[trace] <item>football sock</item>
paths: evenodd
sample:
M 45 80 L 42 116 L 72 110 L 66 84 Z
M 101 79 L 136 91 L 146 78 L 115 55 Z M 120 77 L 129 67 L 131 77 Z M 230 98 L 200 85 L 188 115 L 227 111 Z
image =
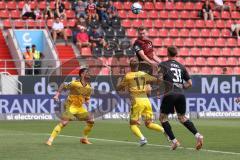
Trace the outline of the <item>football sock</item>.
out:
M 140 130 L 138 126 L 136 125 L 130 125 L 130 127 L 133 133 L 142 140 L 144 140 L 145 139 Z
M 62 123 L 58 123 L 60 124 L 57 124 L 53 130 L 49 139 L 50 142 L 51 140 L 51 142 L 55 139 L 62 129 L 64 127 Z
M 83 131 L 83 138 L 87 138 L 93 127 L 93 124 L 90 124 L 88 122 Z
M 163 127 L 166 134 L 167 134 L 170 139 L 170 140 L 174 140 L 175 138 L 174 134 L 173 134 L 171 126 L 168 121 L 161 123 Z
M 147 128 L 160 132 L 164 132 L 163 126 L 162 128 L 160 125 L 159 125 L 155 123 L 149 123 L 147 126 Z
M 189 120 L 186 121 L 182 124 L 191 132 L 192 132 L 195 136 L 197 132 L 198 134 L 198 132 L 193 123 Z

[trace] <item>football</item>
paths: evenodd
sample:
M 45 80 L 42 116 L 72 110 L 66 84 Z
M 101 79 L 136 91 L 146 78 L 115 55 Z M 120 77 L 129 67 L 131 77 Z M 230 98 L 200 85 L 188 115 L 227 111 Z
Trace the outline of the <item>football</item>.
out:
M 136 2 L 132 4 L 131 9 L 134 14 L 139 14 L 142 10 L 142 5 L 140 3 Z

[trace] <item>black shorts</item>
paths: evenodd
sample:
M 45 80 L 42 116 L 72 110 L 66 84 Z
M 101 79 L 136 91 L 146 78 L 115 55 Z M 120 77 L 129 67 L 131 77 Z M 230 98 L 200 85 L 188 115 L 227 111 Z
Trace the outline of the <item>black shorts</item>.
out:
M 175 113 L 175 111 L 179 114 L 185 114 L 186 112 L 186 99 L 184 94 L 168 94 L 170 95 L 165 95 L 162 100 L 160 111 L 162 113 L 167 114 L 171 114 Z

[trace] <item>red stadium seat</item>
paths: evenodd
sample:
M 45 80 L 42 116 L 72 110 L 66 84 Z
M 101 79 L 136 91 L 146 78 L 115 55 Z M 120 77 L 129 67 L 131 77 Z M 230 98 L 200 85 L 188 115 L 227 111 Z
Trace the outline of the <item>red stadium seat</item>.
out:
M 190 52 L 190 56 L 200 56 L 200 49 L 198 48 L 191 48 Z
M 227 59 L 224 57 L 219 57 L 217 60 L 217 64 L 220 66 L 226 66 Z
M 181 57 L 176 57 L 176 61 L 184 65 L 185 65 L 185 59 Z
M 18 8 L 18 9 L 22 10 L 25 3 L 24 1 L 22 1 L 18 2 L 18 6 L 17 4 Z
M 175 5 L 175 9 L 178 10 L 183 10 L 184 8 L 184 3 L 182 2 L 176 2 Z
M 198 29 L 193 29 L 191 30 L 190 31 L 190 35 L 191 37 L 195 37 L 195 38 L 200 36 L 200 33 Z
M 147 19 L 148 16 L 146 11 L 143 11 L 139 13 L 137 17 L 141 19 Z
M 17 20 L 13 21 L 13 26 L 16 28 L 24 28 L 25 26 L 25 22 L 22 20 Z
M 11 18 L 14 19 L 18 19 L 22 16 L 21 15 L 20 11 L 16 10 L 12 10 L 10 14 L 11 14 Z
M 6 8 L 6 5 L 4 1 L 0 1 L 0 10 L 2 10 Z
M 65 30 L 67 37 L 71 37 L 72 35 L 72 30 L 68 28 L 66 29 Z
M 234 11 L 231 13 L 231 17 L 234 19 L 240 19 L 240 13 L 238 11 Z
M 224 19 L 230 19 L 230 13 L 228 11 L 224 11 L 222 12 L 221 13 L 221 18 Z
M 10 28 L 13 26 L 10 24 L 12 24 L 10 20 L 9 19 L 5 19 L 4 21 L 3 19 L 3 26 L 5 29 Z
M 205 26 L 204 20 L 198 20 L 196 21 L 195 22 L 195 27 L 198 28 L 204 28 Z
M 47 24 L 48 28 L 52 28 L 53 23 L 53 19 L 49 19 L 48 21 L 47 19 Z
M 116 1 L 115 0 L 114 5 L 116 8 L 117 9 L 119 10 L 124 8 L 123 7 L 122 2 Z
M 186 47 L 193 47 L 194 45 L 194 39 L 190 38 L 186 38 L 188 39 L 185 39 L 184 44 Z
M 213 29 L 209 32 L 211 32 L 211 37 L 212 37 L 216 38 L 220 36 L 221 34 L 219 30 L 220 29 Z
M 205 45 L 208 47 L 214 47 L 215 45 L 215 40 L 212 38 L 207 38 L 206 41 Z
M 239 56 L 240 52 L 240 48 L 233 48 L 232 53 L 233 56 Z
M 132 23 L 129 19 L 125 19 L 121 21 L 123 27 L 130 28 L 131 28 L 132 24 Z
M 232 51 L 231 48 L 224 48 L 222 49 L 221 56 L 231 56 L 232 55 Z M 240 53 L 240 52 L 237 52 Z M 239 50 L 240 51 L 240 50 Z
M 195 19 L 199 19 L 198 12 L 199 11 L 192 11 L 189 13 L 190 17 L 188 18 Z
M 206 65 L 206 61 L 205 58 L 201 57 L 197 57 L 196 60 L 195 64 L 198 66 L 205 66 Z
M 210 37 L 210 30 L 206 29 L 202 29 L 201 32 L 201 37 Z
M 229 67 L 228 66 L 226 73 L 228 75 L 230 75 L 234 74 L 233 68 Z
M 187 29 L 181 29 L 179 33 L 179 36 L 182 37 L 189 37 L 189 30 Z
M 157 52 L 156 52 L 158 56 L 166 56 L 167 54 L 167 50 L 164 46 L 164 48 L 158 48 Z
M 157 28 L 163 28 L 163 21 L 158 19 L 154 21 L 154 27 Z
M 170 2 L 166 2 L 165 5 L 165 9 L 168 10 L 173 10 L 174 8 L 174 3 Z
M 168 35 L 168 30 L 164 29 L 160 29 L 159 32 L 159 36 L 162 37 L 167 37 Z
M 236 39 L 232 38 L 228 38 L 230 39 L 227 39 L 227 46 L 232 47 L 236 47 L 237 46 L 237 42 Z
M 17 8 L 17 3 L 14 1 L 9 1 L 5 3 L 7 4 L 7 9 L 12 10 L 18 9 Z
M 180 14 L 179 18 L 180 17 L 182 19 L 188 19 L 190 16 L 189 12 L 185 11 L 181 11 Z
M 175 21 L 175 28 L 184 28 L 184 21 L 180 19 L 179 19 Z
M 30 20 L 26 20 L 26 27 L 29 28 L 34 28 L 38 25 L 37 24 L 34 20 L 28 19 Z
M 212 48 L 211 51 L 211 56 L 218 56 L 216 57 L 221 56 L 221 52 L 220 48 Z
M 205 39 L 201 38 L 197 38 L 195 42 L 195 46 L 201 47 L 202 45 L 204 48 L 205 44 Z
M 125 10 L 122 10 L 118 11 L 118 16 L 123 19 L 126 19 L 127 17 L 127 12 Z
M 145 28 L 152 28 L 153 26 L 153 21 L 149 19 L 147 19 L 143 21 L 143 24 Z
M 50 7 L 51 9 L 55 9 L 55 1 L 51 1 L 50 3 Z
M 46 7 L 46 1 L 40 1 L 39 4 L 38 8 L 39 6 L 39 9 L 44 10 Z
M 162 39 L 159 38 L 155 38 L 153 41 L 153 45 L 157 47 L 162 47 Z
M 223 38 L 219 38 L 217 39 L 216 40 L 215 45 L 219 47 L 225 47 L 225 39 Z
M 205 20 L 205 27 L 208 28 L 214 28 L 215 24 L 215 22 L 211 20 L 207 20 L 206 22 Z
M 184 8 L 186 10 L 194 10 L 194 3 L 190 2 L 186 2 L 188 3 L 185 3 Z
M 212 73 L 215 74 L 219 75 L 222 74 L 222 68 L 220 67 L 213 67 L 212 69 Z
M 81 56 L 92 56 L 91 48 L 87 47 L 82 47 L 80 52 L 81 54 Z
M 191 54 L 188 48 L 180 48 L 179 53 L 180 56 L 189 56 L 189 52 Z M 175 41 L 175 46 L 176 44 L 176 42 L 177 38 Z M 182 40 L 181 38 L 180 40 Z
M 60 20 L 63 24 L 65 26 L 65 28 L 68 24 L 67 20 L 63 19 L 61 20 Z
M 126 10 L 130 10 L 132 5 L 132 2 L 126 1 L 128 2 L 124 2 L 123 4 L 123 8 Z
M 168 12 L 164 10 L 165 11 L 160 11 L 159 14 L 159 18 L 166 19 L 168 19 Z
M 178 38 L 176 39 L 175 39 L 174 43 L 177 47 L 182 47 L 184 46 L 184 42 L 183 39 L 179 38 Z M 181 51 L 182 48 L 180 49 L 180 53 Z
M 37 3 L 35 1 L 31 1 L 30 6 L 33 11 L 36 7 Z
M 168 18 L 169 17 L 171 19 L 178 19 L 179 12 L 177 11 L 173 11 L 169 12 Z
M 142 24 L 142 20 L 136 19 L 137 20 L 133 20 L 132 23 L 132 27 L 139 28 L 137 27 L 142 26 L 143 22 Z
M 222 38 L 223 37 L 227 37 L 226 38 L 231 36 L 231 33 L 229 29 L 223 29 L 221 33 Z
M 232 66 L 237 66 L 238 64 L 238 60 L 234 57 L 231 57 L 227 58 L 227 65 Z
M 67 26 L 70 27 L 74 27 L 76 23 L 76 19 L 71 19 L 69 20 L 68 21 Z
M 41 28 L 45 28 L 46 23 L 45 25 L 45 20 L 39 20 L 35 23 L 37 23 L 37 27 L 43 29 Z
M 206 56 L 207 57 L 211 55 L 211 52 L 209 48 L 202 48 L 201 55 L 202 56 Z
M 196 2 L 195 4 L 195 8 L 194 6 L 195 10 L 201 10 L 203 5 L 203 3 L 201 2 Z
M 208 57 L 207 60 L 207 65 L 211 66 L 215 66 L 216 64 L 216 59 L 213 57 Z M 218 63 L 219 65 L 219 62 Z
M 128 15 L 127 15 L 129 19 L 137 19 L 137 14 L 134 14 L 132 11 L 128 11 Z
M 63 2 L 65 6 L 66 11 L 67 10 L 71 9 L 71 3 L 69 1 L 65 1 Z
M 169 38 L 166 38 L 166 40 L 165 38 L 163 42 L 164 46 L 169 47 L 167 46 L 172 46 L 173 44 L 173 39 Z
M 156 2 L 155 5 L 155 9 L 158 10 L 163 10 L 164 8 L 164 3 L 162 2 Z
M 5 18 L 9 18 L 9 11 L 7 10 L 0 10 L 0 18 L 7 19 Z
M 174 21 L 173 20 L 169 20 L 169 19 L 164 22 L 164 27 L 167 28 L 173 28 L 174 26 Z
M 192 20 L 186 20 L 185 23 L 185 27 L 188 28 L 194 28 L 194 26 L 195 22 Z
M 200 68 L 198 67 L 190 67 L 190 73 L 192 74 L 196 74 L 200 73 Z
M 66 13 L 66 15 L 68 19 L 72 19 L 75 18 L 75 12 L 72 10 L 67 10 Z
M 216 23 L 216 27 L 220 29 L 226 28 L 225 27 L 225 22 L 222 20 L 216 20 L 215 23 Z
M 158 12 L 155 10 L 153 10 L 148 13 L 148 18 L 153 19 L 157 19 L 158 17 Z
M 240 73 L 240 67 L 234 67 L 233 69 L 233 73 L 239 75 Z
M 208 67 L 202 67 L 200 72 L 204 74 L 211 74 L 212 72 L 212 68 Z
M 185 65 L 190 66 L 195 66 L 195 59 L 192 57 L 188 57 L 186 58 L 185 59 Z
M 130 37 L 137 37 L 137 33 L 135 29 L 127 29 L 127 35 Z
M 148 36 L 151 37 L 158 37 L 158 30 L 154 28 L 152 28 L 148 30 Z
M 234 22 L 231 20 L 226 20 L 225 23 L 225 28 L 231 28 L 231 26 Z
M 145 10 L 153 10 L 154 8 L 154 4 L 151 2 L 145 2 L 143 8 Z

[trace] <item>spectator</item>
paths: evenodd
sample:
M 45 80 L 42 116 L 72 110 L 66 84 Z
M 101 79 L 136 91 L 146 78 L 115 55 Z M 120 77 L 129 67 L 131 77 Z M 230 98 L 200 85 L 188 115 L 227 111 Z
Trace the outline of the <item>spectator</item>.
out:
M 87 6 L 86 10 L 88 19 L 89 23 L 90 21 L 91 23 L 92 19 L 96 19 L 99 20 L 99 18 L 96 12 L 96 4 L 92 1 L 94 0 L 89 0 Z
M 86 13 L 87 3 L 82 1 L 83 0 L 78 0 L 77 4 L 74 9 L 76 13 L 77 18 L 83 17 L 86 18 L 87 17 Z
M 47 19 L 52 19 L 54 16 L 52 11 L 50 7 L 50 5 L 48 2 L 47 5 L 44 11 L 44 18 Z
M 42 17 L 41 12 L 38 6 L 39 5 L 36 5 L 34 11 L 35 16 L 36 14 L 36 19 L 41 19 Z
M 52 27 L 53 31 L 53 39 L 55 44 L 56 42 L 57 35 L 62 35 L 64 38 L 66 46 L 67 44 L 67 36 L 65 31 L 64 26 L 62 22 L 60 22 L 60 18 L 58 16 L 55 20 L 55 22 L 54 22 Z
M 33 71 L 32 73 L 33 69 L 33 60 L 34 58 L 32 52 L 30 51 L 30 47 L 28 46 L 26 46 L 26 51 L 23 56 L 24 56 L 25 62 L 25 75 L 32 75 Z
M 236 24 L 232 24 L 231 27 L 232 35 L 237 35 L 237 38 L 240 39 L 240 24 L 234 23 Z
M 98 26 L 94 26 L 92 30 L 91 30 L 89 34 L 90 38 L 90 42 L 92 43 L 92 47 L 101 47 L 99 46 L 107 47 L 107 44 L 103 37 L 103 34 L 98 30 Z
M 32 55 L 33 53 L 34 61 L 34 75 L 38 75 L 41 74 L 41 68 L 40 70 L 41 66 L 41 60 L 43 57 L 42 53 L 40 51 L 36 50 L 36 46 L 37 45 L 33 44 L 31 50 Z
M 55 9 L 56 7 L 55 13 L 55 17 L 60 17 L 62 19 L 66 19 L 67 18 L 66 15 L 65 10 L 65 6 L 62 2 L 61 0 L 56 0 Z
M 214 0 L 216 7 L 215 5 L 215 9 L 220 9 L 221 11 L 221 12 L 225 10 L 229 10 L 231 15 L 231 10 L 230 6 L 224 4 L 223 0 Z
M 96 11 L 96 9 L 93 13 L 89 14 L 88 15 L 88 22 L 89 24 L 94 21 L 98 21 L 97 22 L 99 21 L 99 17 Z
M 227 67 L 223 67 L 222 72 L 223 75 L 227 74 Z
M 108 20 L 107 9 L 106 3 L 102 0 L 99 0 L 96 6 L 97 8 L 97 12 L 99 16 L 100 20 Z
M 31 9 L 30 2 L 32 1 L 28 0 L 26 1 L 25 2 L 25 3 L 23 7 L 22 14 L 22 18 L 25 18 L 23 19 L 27 18 L 31 18 L 35 20 L 36 18 L 36 14 L 35 16 L 34 12 L 31 11 Z
M 109 2 L 109 3 L 107 11 L 109 19 L 111 19 L 117 17 L 118 15 L 116 7 L 113 5 L 113 1 L 111 0 Z
M 236 3 L 236 9 L 240 9 L 240 0 L 237 0 Z
M 78 33 L 80 32 L 80 28 L 82 27 L 86 28 L 87 26 L 86 24 L 86 20 L 82 17 L 80 17 L 77 21 L 75 25 L 72 29 L 73 41 L 75 44 L 77 41 L 77 39 L 76 38 Z
M 213 12 L 212 11 L 209 0 L 206 0 L 204 4 L 203 5 L 202 10 L 203 16 L 205 21 L 209 19 L 212 20 L 214 20 Z
M 84 27 L 80 27 L 80 31 L 77 35 L 77 47 L 78 45 L 80 52 L 81 50 L 81 48 L 84 47 L 91 47 L 91 43 L 89 41 L 89 36 L 86 31 L 86 28 Z

